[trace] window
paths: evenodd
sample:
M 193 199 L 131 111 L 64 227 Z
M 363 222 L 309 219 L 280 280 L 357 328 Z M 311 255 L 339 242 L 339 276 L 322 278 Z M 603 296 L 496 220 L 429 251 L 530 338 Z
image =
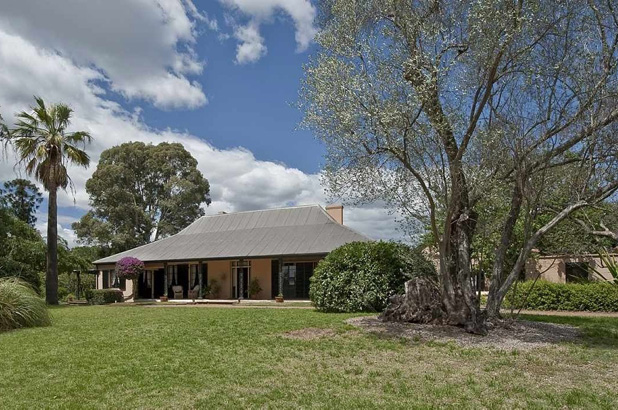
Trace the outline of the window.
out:
M 102 270 L 102 289 L 114 288 L 118 288 L 122 290 L 126 290 L 126 280 L 121 278 L 121 280 L 117 278 L 115 270 Z
M 292 263 L 286 263 L 284 266 L 284 278 L 287 279 L 289 287 L 290 286 L 295 286 L 296 280 L 296 264 Z
M 316 264 L 315 262 L 289 262 L 283 264 L 283 294 L 285 298 L 294 299 L 307 299 L 309 296 L 310 277 L 313 275 L 313 271 Z M 278 278 L 274 277 L 278 275 L 275 273 L 273 277 L 275 278 L 274 282 L 278 287 Z
M 589 278 L 590 267 L 589 263 L 583 262 L 566 262 L 565 265 L 566 283 L 580 283 L 587 282 Z

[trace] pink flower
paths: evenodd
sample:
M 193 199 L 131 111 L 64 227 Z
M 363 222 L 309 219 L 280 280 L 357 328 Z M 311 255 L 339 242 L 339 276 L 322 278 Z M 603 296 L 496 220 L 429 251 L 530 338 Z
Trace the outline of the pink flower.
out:
M 119 279 L 137 279 L 144 270 L 144 263 L 140 260 L 136 258 L 132 257 L 124 257 L 117 262 L 116 267 L 116 272 Z

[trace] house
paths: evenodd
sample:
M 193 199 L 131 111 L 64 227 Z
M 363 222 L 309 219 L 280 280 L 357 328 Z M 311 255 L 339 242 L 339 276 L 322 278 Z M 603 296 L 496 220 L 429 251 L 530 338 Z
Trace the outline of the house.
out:
M 256 282 L 262 290 L 250 296 L 260 299 L 273 299 L 281 292 L 286 299 L 307 299 L 309 295 L 309 280 L 317 263 L 331 251 L 347 243 L 357 241 L 369 241 L 367 237 L 343 225 L 343 205 L 333 205 L 322 208 L 319 204 L 276 209 L 229 213 L 201 217 L 176 235 L 95 261 L 97 276 L 97 289 L 119 287 L 128 298 L 133 292 L 131 281 L 118 281 L 115 275 L 115 263 L 127 255 L 145 262 L 145 272 L 138 280 L 137 298 L 157 299 L 164 295 L 171 299 L 190 299 L 201 298 L 240 299 L 249 298 L 249 285 Z M 202 294 L 205 288 L 210 290 L 208 294 Z
M 533 280 L 537 278 L 550 282 L 559 283 L 564 283 L 583 282 L 597 280 L 602 280 L 613 281 L 613 277 L 598 254 L 564 255 L 539 255 L 537 250 L 536 254 L 527 261 L 525 274 L 526 280 Z M 618 257 L 618 254 L 609 254 L 613 258 Z

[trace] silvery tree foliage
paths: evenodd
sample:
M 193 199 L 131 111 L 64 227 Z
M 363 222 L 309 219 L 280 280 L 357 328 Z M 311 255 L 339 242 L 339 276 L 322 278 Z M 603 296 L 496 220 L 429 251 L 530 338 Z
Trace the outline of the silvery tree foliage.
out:
M 618 186 L 616 164 L 618 5 L 616 0 L 565 1 L 551 0 L 414 1 L 410 0 L 322 0 L 318 53 L 307 66 L 301 97 L 306 124 L 325 143 L 328 153 L 325 180 L 331 192 L 347 195 L 353 200 L 384 200 L 403 214 L 428 226 L 439 256 L 442 322 L 465 326 L 471 332 L 486 333 L 487 318 L 496 319 L 505 294 L 517 278 L 537 241 L 569 214 L 612 197 Z M 480 224 L 494 230 L 495 246 L 488 308 L 483 312 L 471 281 L 471 246 Z M 516 263 L 506 266 L 506 251 L 513 250 L 515 229 L 523 230 L 524 242 L 518 244 Z

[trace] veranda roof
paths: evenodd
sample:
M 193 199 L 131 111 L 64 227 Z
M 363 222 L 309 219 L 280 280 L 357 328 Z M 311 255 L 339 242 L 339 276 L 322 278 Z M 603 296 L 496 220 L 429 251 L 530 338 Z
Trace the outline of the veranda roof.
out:
M 369 238 L 337 222 L 318 204 L 286 208 L 242 212 L 202 217 L 177 234 L 140 247 L 97 260 L 95 264 L 115 263 L 125 256 L 135 257 L 145 262 L 217 259 L 233 259 L 257 257 L 307 255 L 318 255 L 325 254 L 340 246 L 353 241 L 369 241 Z

